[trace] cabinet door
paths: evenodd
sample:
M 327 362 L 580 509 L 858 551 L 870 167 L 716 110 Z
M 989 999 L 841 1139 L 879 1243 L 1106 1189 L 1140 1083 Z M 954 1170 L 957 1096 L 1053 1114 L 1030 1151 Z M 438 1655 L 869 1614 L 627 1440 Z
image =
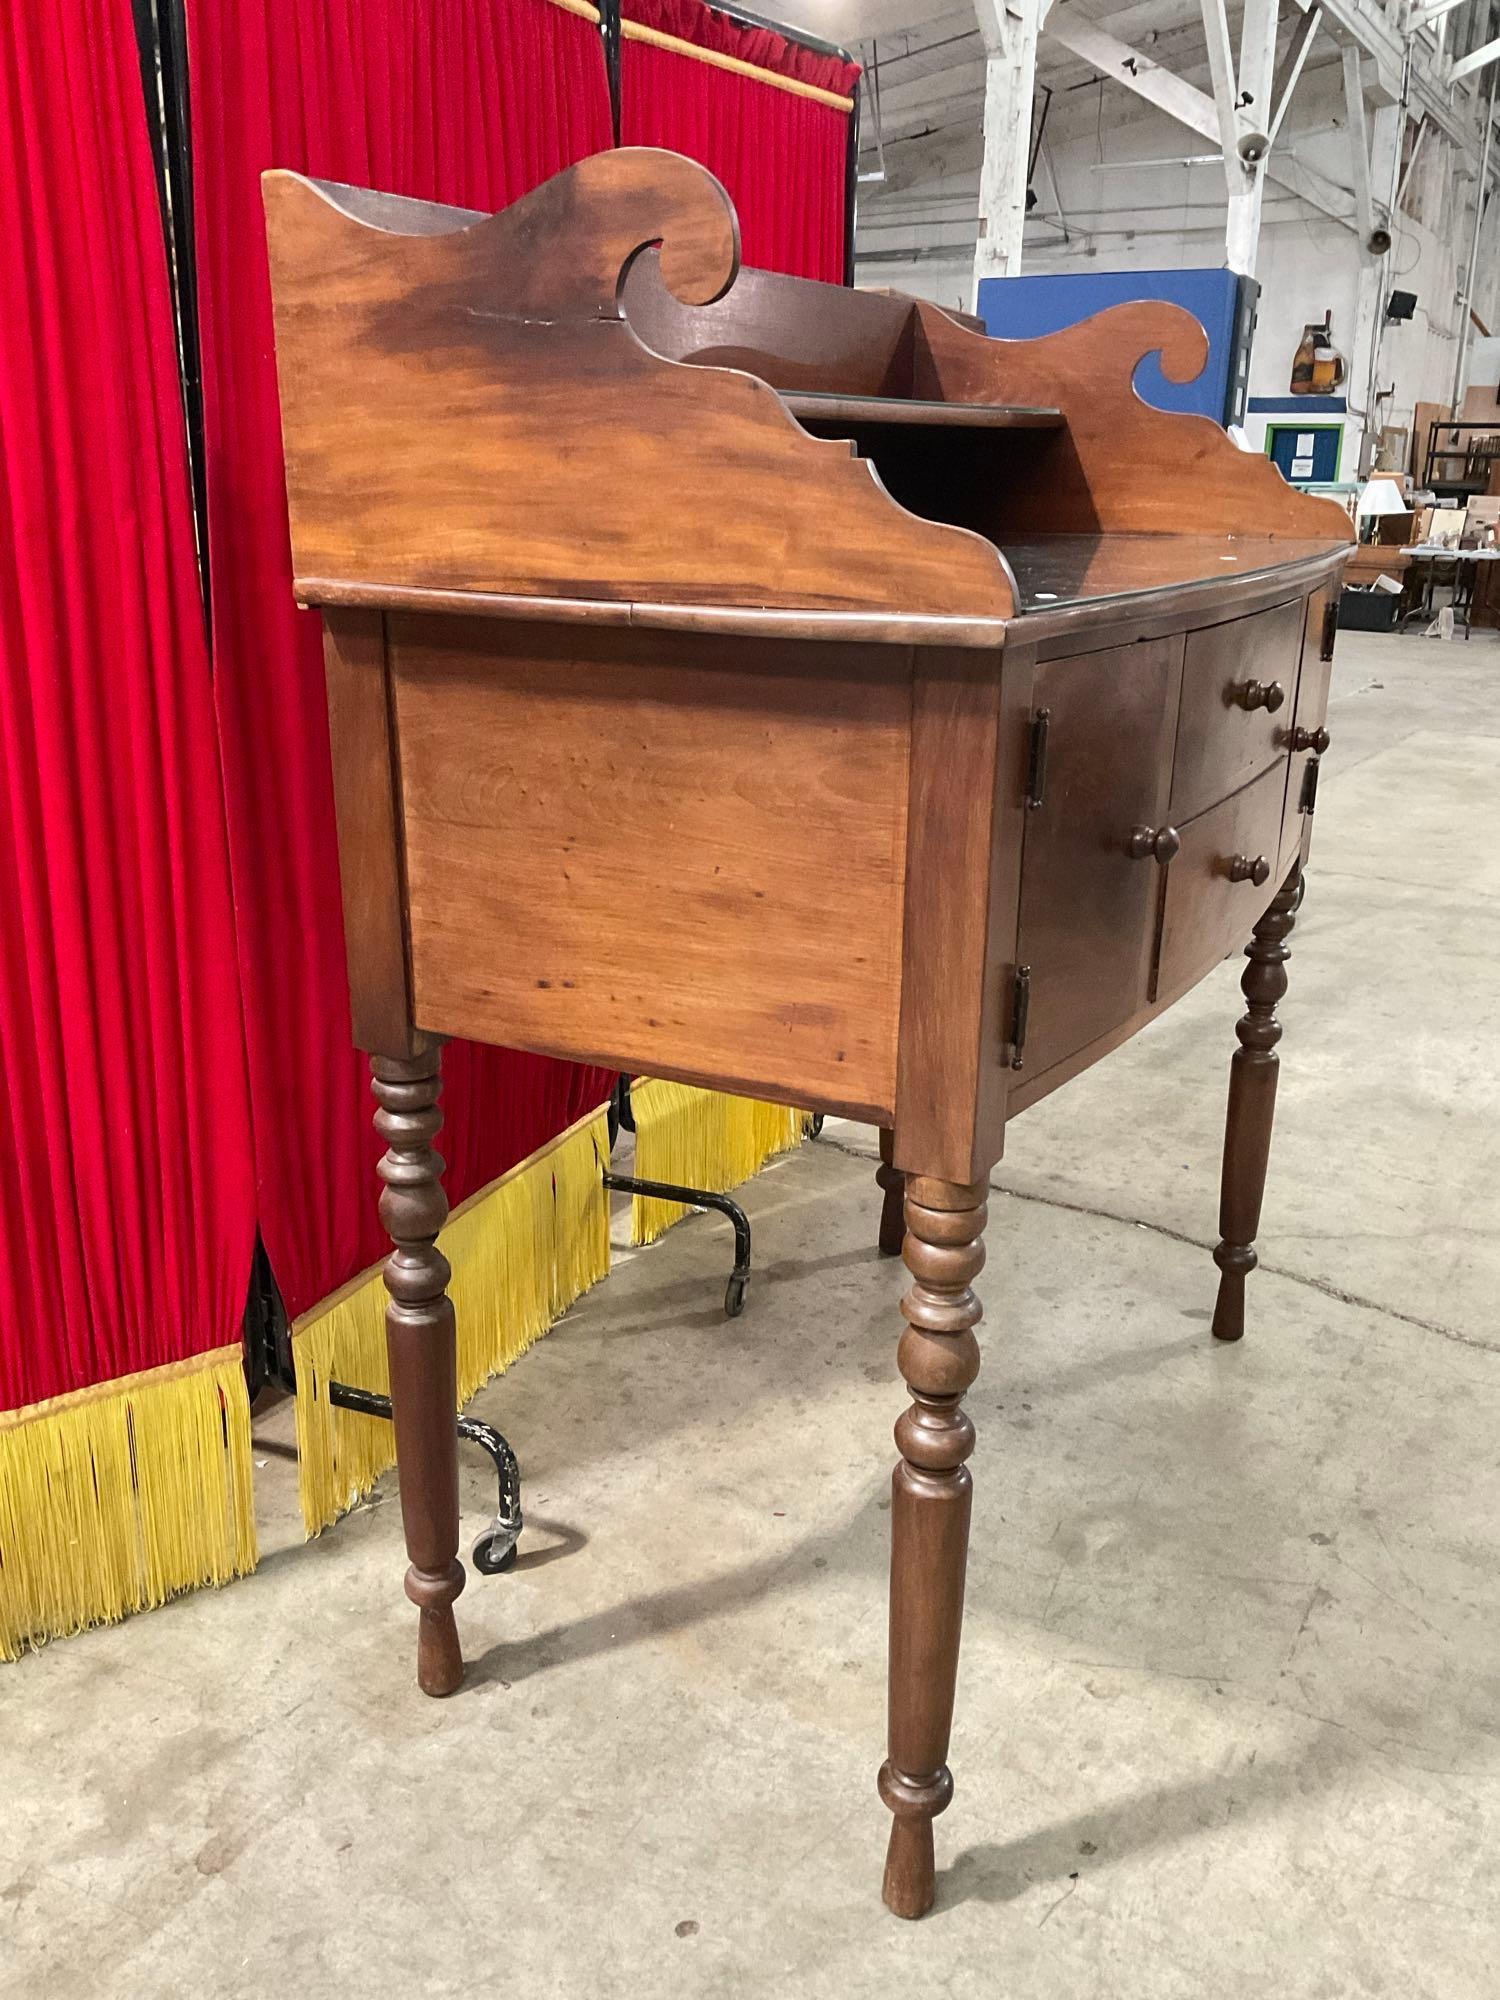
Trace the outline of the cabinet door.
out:
M 1313 745 L 1324 740 L 1316 734 L 1325 727 L 1337 622 L 1338 583 L 1315 593 L 1308 602 L 1295 714 L 1285 736 L 1291 751 L 1279 864 L 1283 877 L 1300 853 L 1305 862 L 1311 831 L 1311 807 L 1316 791 L 1320 751 Z
M 1017 965 L 1029 968 L 1030 991 L 1024 1067 L 1040 1074 L 1127 1020 L 1146 1001 L 1163 871 L 1154 858 L 1132 858 L 1131 838 L 1135 828 L 1161 828 L 1168 796 L 1183 646 L 1181 635 L 1043 664 L 1035 677 L 1034 713 L 1046 719 L 1046 752 L 1040 804 L 1027 811 L 1023 851 Z

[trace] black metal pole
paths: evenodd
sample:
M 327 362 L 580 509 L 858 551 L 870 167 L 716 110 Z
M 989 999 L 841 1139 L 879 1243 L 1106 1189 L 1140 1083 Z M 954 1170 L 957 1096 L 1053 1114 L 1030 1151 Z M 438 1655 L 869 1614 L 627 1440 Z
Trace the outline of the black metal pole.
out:
M 611 110 L 613 142 L 617 146 L 622 143 L 621 32 L 620 0 L 598 0 L 601 17 L 600 28 L 602 37 Z
M 134 0 L 134 13 L 147 120 L 152 144 L 176 328 L 205 623 L 211 647 L 211 626 L 207 614 L 209 599 L 209 562 L 200 332 L 198 321 L 187 46 L 183 0 Z

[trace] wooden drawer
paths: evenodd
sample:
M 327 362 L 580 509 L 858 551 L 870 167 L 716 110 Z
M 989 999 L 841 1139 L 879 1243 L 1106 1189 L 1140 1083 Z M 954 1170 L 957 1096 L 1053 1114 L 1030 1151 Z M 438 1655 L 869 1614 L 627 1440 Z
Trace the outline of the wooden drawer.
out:
M 1036 671 L 1033 713 L 1047 715 L 1047 747 L 1040 802 L 1025 817 L 1017 964 L 1028 968 L 1030 991 L 1025 1069 L 1042 1072 L 1129 1019 L 1147 997 L 1163 872 L 1153 859 L 1131 858 L 1130 839 L 1135 827 L 1162 825 L 1182 650 L 1181 635 L 1046 663 Z
M 1301 598 L 1256 614 L 1187 634 L 1171 797 L 1171 817 L 1179 826 L 1238 790 L 1279 758 L 1295 702 L 1306 605 Z M 1274 706 L 1245 707 L 1246 700 L 1258 701 L 1266 689 Z M 1278 849 L 1274 845 L 1267 850 L 1274 862 Z
M 1275 765 L 1250 784 L 1181 829 L 1181 848 L 1168 868 L 1160 952 L 1152 999 L 1170 997 L 1190 986 L 1235 947 L 1247 943 L 1254 925 L 1279 886 L 1278 866 L 1288 760 L 1280 753 Z M 1237 858 L 1244 863 L 1264 862 L 1264 879 L 1258 887 L 1252 879 L 1235 880 L 1232 870 Z
M 1338 585 L 1319 591 L 1309 600 L 1294 715 L 1284 734 L 1291 756 L 1279 864 L 1283 877 L 1299 854 L 1305 859 L 1312 818 L 1307 801 L 1315 794 L 1317 775 L 1316 767 L 1326 743 L 1320 733 L 1325 725 L 1336 629 Z

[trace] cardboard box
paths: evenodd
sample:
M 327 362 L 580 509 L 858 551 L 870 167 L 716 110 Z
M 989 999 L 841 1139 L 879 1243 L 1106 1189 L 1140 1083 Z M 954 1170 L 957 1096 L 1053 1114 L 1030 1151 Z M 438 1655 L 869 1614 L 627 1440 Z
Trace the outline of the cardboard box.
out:
M 1457 548 L 1463 532 L 1465 523 L 1465 508 L 1439 506 L 1433 509 L 1428 539 L 1435 545 L 1452 548 Z

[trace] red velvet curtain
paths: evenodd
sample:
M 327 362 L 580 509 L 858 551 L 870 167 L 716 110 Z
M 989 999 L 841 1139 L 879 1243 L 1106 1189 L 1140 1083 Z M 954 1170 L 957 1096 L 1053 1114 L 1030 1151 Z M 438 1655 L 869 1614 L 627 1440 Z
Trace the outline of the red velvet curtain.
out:
M 228 867 L 209 672 L 196 573 L 181 398 L 164 245 L 127 0 L 57 0 L 0 10 L 0 813 L 0 1258 L 0 1410 L 231 1343 L 239 1335 L 254 1231 L 246 1087 Z
M 215 669 L 241 955 L 262 1234 L 290 1312 L 301 1312 L 384 1251 L 375 1213 L 370 1103 L 363 1060 L 351 1050 L 318 619 L 293 608 L 259 173 L 272 166 L 486 210 L 499 209 L 572 161 L 611 144 L 609 101 L 598 28 L 542 0 L 187 0 Z M 444 1058 L 449 1199 L 460 1200 L 608 1094 L 609 1074 L 507 1052 L 451 1045 Z
M 708 165 L 728 190 L 739 213 L 745 264 L 835 283 L 844 280 L 846 161 L 849 113 L 685 55 L 626 38 L 621 53 L 622 144 L 665 146 Z M 809 51 L 769 29 L 747 29 L 696 0 L 623 0 L 623 18 L 845 97 L 860 75 L 858 66 Z

